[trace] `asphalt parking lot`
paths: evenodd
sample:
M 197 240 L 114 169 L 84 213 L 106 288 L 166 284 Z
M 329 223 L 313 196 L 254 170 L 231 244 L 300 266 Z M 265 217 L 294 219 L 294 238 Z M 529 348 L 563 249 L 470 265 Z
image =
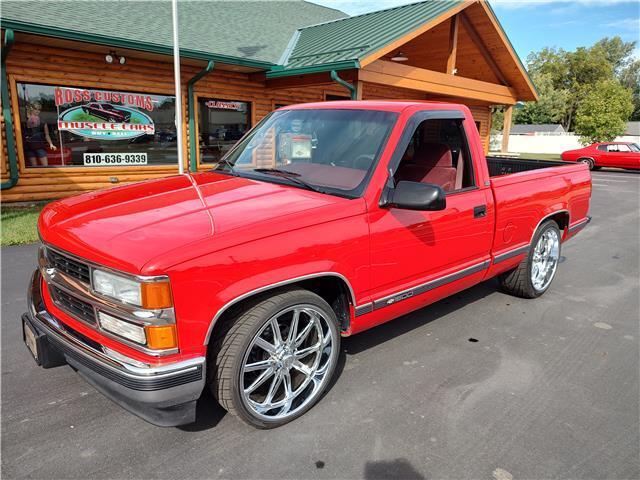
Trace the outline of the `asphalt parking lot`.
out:
M 593 173 L 592 224 L 562 248 L 563 261 L 551 289 L 540 300 L 520 300 L 499 292 L 493 280 L 400 319 L 343 341 L 343 354 L 338 377 L 331 391 L 306 416 L 277 430 L 258 432 L 226 413 L 207 395 L 201 401 L 198 424 L 180 428 L 159 428 L 146 423 L 105 399 L 68 367 L 45 370 L 36 367 L 21 339 L 20 315 L 25 309 L 26 286 L 35 262 L 35 245 L 2 248 L 2 478 L 429 478 L 539 479 L 544 478 L 640 478 L 639 373 L 639 290 L 640 174 L 612 170 Z

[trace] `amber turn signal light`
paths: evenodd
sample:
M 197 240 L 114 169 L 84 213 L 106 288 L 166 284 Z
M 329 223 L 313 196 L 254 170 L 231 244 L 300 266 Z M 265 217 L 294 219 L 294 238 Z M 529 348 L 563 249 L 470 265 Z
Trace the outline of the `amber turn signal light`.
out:
M 142 307 L 146 309 L 156 309 L 169 308 L 173 305 L 170 285 L 168 281 L 159 282 L 141 283 L 141 289 Z
M 177 348 L 178 345 L 177 340 L 177 334 L 175 325 L 159 325 L 157 326 L 151 325 L 145 327 L 147 343 L 147 347 L 154 350 Z

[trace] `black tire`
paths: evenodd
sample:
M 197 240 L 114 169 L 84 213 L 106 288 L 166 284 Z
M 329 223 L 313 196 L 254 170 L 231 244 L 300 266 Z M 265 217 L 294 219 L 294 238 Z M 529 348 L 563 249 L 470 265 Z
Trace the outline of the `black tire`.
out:
M 208 382 L 214 396 L 223 408 L 249 425 L 262 429 L 268 429 L 281 426 L 297 418 L 305 413 L 321 398 L 331 383 L 340 350 L 340 332 L 335 312 L 321 297 L 307 290 L 292 288 L 277 291 L 267 297 L 263 296 L 235 310 L 228 320 L 223 324 L 210 345 L 210 352 L 208 366 Z M 241 375 L 243 364 L 254 339 L 270 320 L 280 313 L 298 305 L 311 305 L 323 314 L 332 336 L 332 362 L 326 371 L 321 387 L 310 401 L 281 419 L 266 419 L 260 417 L 246 405 L 242 398 L 241 390 Z
M 589 170 L 594 170 L 595 167 L 595 163 L 593 159 L 591 158 L 581 158 L 577 161 L 579 162 L 587 164 L 589 166 Z
M 532 281 L 532 263 L 535 246 L 540 238 L 548 229 L 555 229 L 559 239 L 561 239 L 561 233 L 556 222 L 552 220 L 548 220 L 539 227 L 533 238 L 528 254 L 515 269 L 501 274 L 498 277 L 502 291 L 518 297 L 529 299 L 537 298 L 546 292 L 550 286 L 556 273 L 555 269 L 551 279 L 546 287 L 540 290 L 535 288 Z M 561 242 L 558 247 L 561 249 Z
M 593 169 L 595 171 L 601 170 L 602 167 L 598 166 L 594 166 Z

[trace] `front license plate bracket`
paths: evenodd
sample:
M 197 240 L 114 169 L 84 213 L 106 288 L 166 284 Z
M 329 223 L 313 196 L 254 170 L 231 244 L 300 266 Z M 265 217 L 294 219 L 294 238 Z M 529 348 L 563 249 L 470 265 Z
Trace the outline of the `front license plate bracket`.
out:
M 23 340 L 29 351 L 38 365 L 44 368 L 51 368 L 67 364 L 64 355 L 54 348 L 53 348 L 45 335 L 39 333 L 29 320 L 23 317 L 22 320 Z

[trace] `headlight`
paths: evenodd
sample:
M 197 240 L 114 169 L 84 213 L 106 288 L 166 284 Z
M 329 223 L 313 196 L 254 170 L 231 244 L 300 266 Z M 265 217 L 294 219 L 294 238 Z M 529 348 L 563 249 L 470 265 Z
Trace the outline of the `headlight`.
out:
M 92 287 L 96 292 L 124 303 L 135 305 L 147 309 L 157 309 L 168 308 L 172 306 L 172 301 L 169 281 L 140 282 L 134 279 L 118 275 L 99 269 L 92 269 Z

